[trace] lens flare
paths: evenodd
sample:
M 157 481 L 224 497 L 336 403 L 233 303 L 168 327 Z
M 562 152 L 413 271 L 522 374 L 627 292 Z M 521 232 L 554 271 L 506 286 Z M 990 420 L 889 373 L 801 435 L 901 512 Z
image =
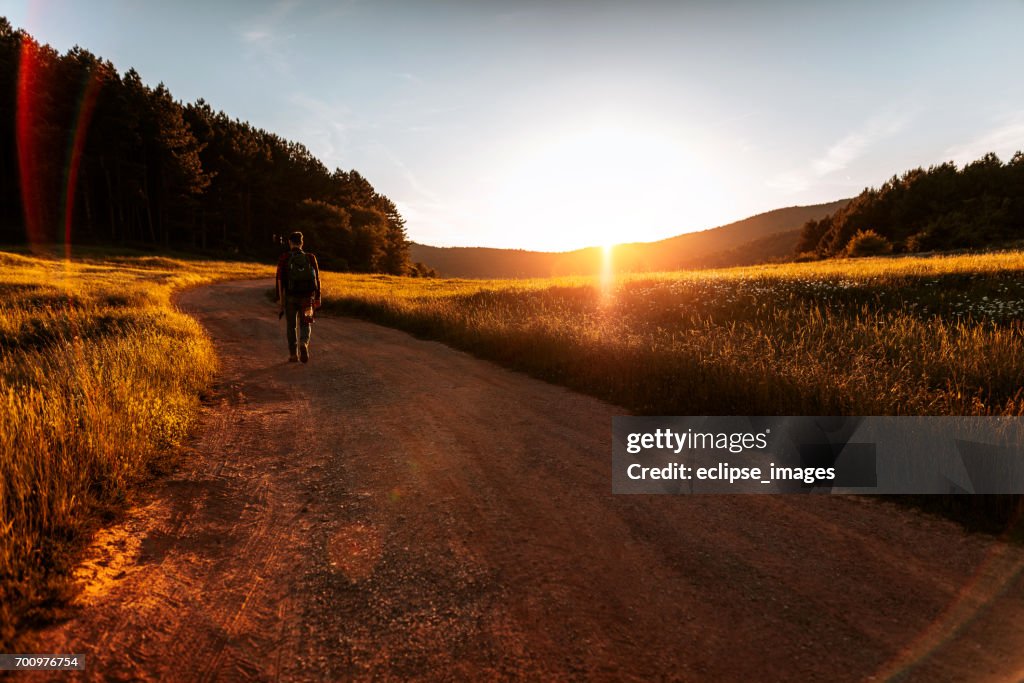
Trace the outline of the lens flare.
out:
M 608 304 L 611 300 L 615 276 L 614 257 L 615 246 L 611 243 L 604 245 L 602 252 L 602 262 L 600 279 L 602 303 Z
M 18 70 L 15 128 L 24 225 L 29 245 L 37 245 L 46 242 L 46 226 L 48 222 L 43 183 L 44 171 L 41 157 L 44 141 L 43 128 L 40 115 L 43 53 L 40 45 L 27 36 L 23 35 Z
M 64 242 L 65 258 L 70 259 L 71 255 L 73 216 L 75 193 L 80 165 L 86 139 L 86 135 L 99 94 L 101 81 L 97 73 L 89 73 L 80 100 L 76 120 L 70 135 L 70 147 L 65 177 L 64 214 Z
M 954 640 L 996 601 L 1024 571 L 1024 557 L 1003 538 L 991 549 L 970 580 L 964 584 L 943 613 L 924 629 L 896 655 L 884 664 L 871 678 L 884 681 L 900 680 L 910 671 L 927 660 L 935 653 Z M 1019 516 L 1010 525 L 1007 536 L 1021 520 Z M 1006 680 L 1024 680 L 1017 676 Z
M 55 244 L 61 236 L 59 229 L 62 223 L 65 257 L 70 259 L 71 251 L 75 195 L 89 127 L 101 87 L 102 81 L 95 69 L 90 69 L 84 79 L 80 96 L 72 120 L 58 120 L 59 110 L 54 104 L 57 100 L 54 59 L 49 48 L 41 45 L 27 35 L 22 35 L 17 78 L 15 132 L 25 237 L 30 247 L 39 248 Z M 67 138 L 67 148 L 62 153 L 59 140 Z

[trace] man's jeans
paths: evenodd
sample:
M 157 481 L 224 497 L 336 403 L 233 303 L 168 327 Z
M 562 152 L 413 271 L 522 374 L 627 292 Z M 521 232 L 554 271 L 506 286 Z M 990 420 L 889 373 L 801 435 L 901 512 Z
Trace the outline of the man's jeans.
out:
M 297 353 L 297 328 L 298 330 L 298 343 L 305 346 L 310 342 L 311 324 L 304 322 L 303 310 L 310 301 L 310 296 L 286 296 L 285 318 L 289 351 L 293 355 Z

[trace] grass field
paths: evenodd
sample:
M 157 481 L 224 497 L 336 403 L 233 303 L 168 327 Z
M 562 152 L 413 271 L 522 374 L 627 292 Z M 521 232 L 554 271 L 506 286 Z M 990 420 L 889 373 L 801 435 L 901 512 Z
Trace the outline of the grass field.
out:
M 1024 252 L 949 257 L 847 260 L 719 270 L 620 276 L 605 282 L 583 278 L 514 281 L 430 280 L 327 274 L 324 279 L 326 309 L 363 316 L 448 342 L 471 352 L 622 405 L 641 414 L 694 415 L 1016 415 L 1024 413 L 1022 323 L 1024 308 Z
M 197 414 L 200 393 L 209 386 L 216 368 L 216 356 L 200 325 L 171 306 L 173 291 L 223 278 L 272 276 L 272 270 L 244 264 L 187 261 L 153 256 L 88 257 L 71 262 L 0 251 L 0 516 L 0 645 L 11 644 L 17 624 L 30 619 L 67 588 L 68 550 L 98 507 L 116 503 L 182 441 Z

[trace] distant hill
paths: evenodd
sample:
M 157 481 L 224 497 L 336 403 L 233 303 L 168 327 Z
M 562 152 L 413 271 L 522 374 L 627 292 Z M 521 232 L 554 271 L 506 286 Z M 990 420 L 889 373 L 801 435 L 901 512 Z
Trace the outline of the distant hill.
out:
M 701 260 L 701 264 L 697 267 L 712 268 L 755 265 L 770 262 L 791 261 L 796 253 L 796 246 L 799 242 L 802 233 L 800 228 L 771 234 L 752 240 L 734 248 L 711 254 Z
M 821 219 L 846 205 L 851 200 L 845 199 L 825 204 L 777 209 L 726 225 L 702 231 L 683 234 L 660 241 L 619 245 L 615 250 L 616 269 L 622 271 L 654 271 L 756 264 L 792 256 L 803 226 L 807 221 Z M 413 243 L 410 247 L 411 260 L 425 263 L 445 276 L 475 278 L 518 278 L 599 273 L 604 255 L 598 246 L 567 252 L 545 252 L 475 247 L 435 247 Z

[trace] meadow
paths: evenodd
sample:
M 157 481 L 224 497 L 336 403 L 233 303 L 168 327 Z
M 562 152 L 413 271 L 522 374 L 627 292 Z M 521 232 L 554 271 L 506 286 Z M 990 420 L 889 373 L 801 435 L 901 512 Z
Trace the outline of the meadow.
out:
M 0 251 L 0 502 L 0 645 L 11 644 L 18 624 L 29 622 L 68 591 L 68 565 L 84 528 L 102 509 L 114 509 L 126 500 L 135 484 L 163 467 L 188 433 L 198 414 L 200 394 L 210 388 L 218 363 L 212 345 L 199 324 L 173 307 L 171 297 L 176 290 L 227 278 L 272 276 L 272 269 L 246 264 L 191 261 L 152 256 L 86 256 L 70 260 Z
M 577 389 L 646 415 L 1019 415 L 1024 413 L 1024 326 L 1024 251 L 972 255 L 834 260 L 718 270 L 539 280 L 440 280 L 325 274 L 325 308 L 362 316 L 447 343 L 541 378 Z

